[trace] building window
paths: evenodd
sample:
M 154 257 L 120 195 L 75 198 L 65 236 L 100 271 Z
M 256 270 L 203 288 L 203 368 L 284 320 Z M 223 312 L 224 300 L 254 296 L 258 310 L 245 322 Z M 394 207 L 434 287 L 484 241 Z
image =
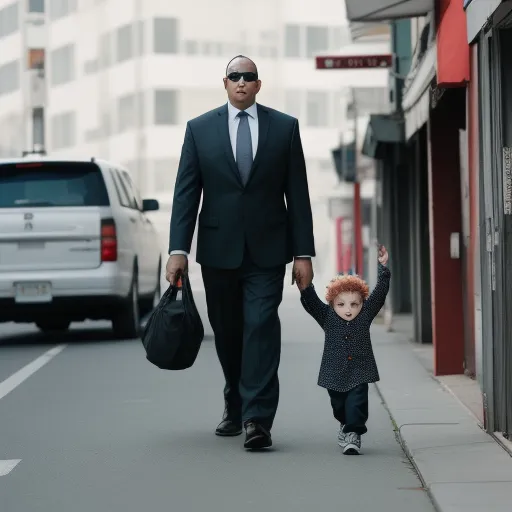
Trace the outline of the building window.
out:
M 75 79 L 75 52 L 73 44 L 69 44 L 52 51 L 51 56 L 51 84 L 55 86 L 65 84 Z
M 145 121 L 144 108 L 145 95 L 142 91 L 140 94 L 128 94 L 118 98 L 117 105 L 117 132 L 122 133 L 139 126 L 143 126 Z M 140 107 L 140 111 L 136 110 Z M 139 114 L 141 118 L 137 118 Z M 140 104 L 137 103 L 138 100 Z
M 97 72 L 98 70 L 98 61 L 99 60 L 95 59 L 93 60 L 89 60 L 84 63 L 84 73 L 87 75 L 93 74 Z
M 131 25 L 125 25 L 118 28 L 116 35 L 117 55 L 117 59 L 116 59 L 118 63 L 126 61 L 132 58 L 134 54 L 133 48 L 132 27 Z
M 286 25 L 285 30 L 285 57 L 294 58 L 301 57 L 301 48 L 300 27 L 297 25 Z
M 329 31 L 328 27 L 308 26 L 306 29 L 306 53 L 308 58 L 314 57 L 317 53 L 328 51 L 329 49 Z
M 45 11 L 45 0 L 29 0 L 28 4 L 28 8 L 29 12 L 36 13 L 44 13 Z
M 156 125 L 174 125 L 178 124 L 178 114 L 177 107 L 178 103 L 177 98 L 177 90 L 154 90 L 154 119 Z
M 185 47 L 185 53 L 188 55 L 197 55 L 199 52 L 199 45 L 197 41 L 193 41 L 191 40 L 189 41 L 185 41 L 184 45 Z
M 19 17 L 18 2 L 13 2 L 0 10 L 0 38 L 5 37 L 12 34 L 17 32 L 19 28 Z
M 33 145 L 39 145 L 43 148 L 45 146 L 44 127 L 44 111 L 43 107 L 33 108 Z
M 77 8 L 77 0 L 50 0 L 49 7 L 49 16 L 52 21 L 62 18 L 76 12 Z
M 0 95 L 7 94 L 15 91 L 19 89 L 20 85 L 19 74 L 19 61 L 15 60 L 1 66 L 0 67 Z
M 345 27 L 331 27 L 331 41 L 330 46 L 334 51 L 338 51 L 341 47 L 350 43 L 351 39 L 349 30 Z
M 321 91 L 307 91 L 307 106 L 306 115 L 307 113 L 306 122 L 309 127 L 324 127 L 329 126 L 328 99 L 328 93 Z
M 100 36 L 99 61 L 99 65 L 100 69 L 107 69 L 112 63 L 112 38 L 110 33 L 105 33 Z
M 179 50 L 178 23 L 178 20 L 174 18 L 156 18 L 153 20 L 154 42 L 154 52 L 164 54 L 177 54 Z
M 209 41 L 206 41 L 202 43 L 202 54 L 205 55 L 212 55 L 214 50 L 213 49 L 213 43 Z
M 51 122 L 52 144 L 52 150 L 58 150 L 73 147 L 76 143 L 76 116 L 75 112 L 66 112 L 64 113 L 58 114 L 53 117 Z
M 145 48 L 145 23 L 142 19 L 136 23 L 136 27 L 135 30 L 137 31 L 136 36 L 137 45 L 136 52 L 137 56 L 141 56 L 144 54 Z
M 28 65 L 29 69 L 38 69 L 45 70 L 45 50 L 41 48 L 33 48 L 29 50 L 28 61 Z

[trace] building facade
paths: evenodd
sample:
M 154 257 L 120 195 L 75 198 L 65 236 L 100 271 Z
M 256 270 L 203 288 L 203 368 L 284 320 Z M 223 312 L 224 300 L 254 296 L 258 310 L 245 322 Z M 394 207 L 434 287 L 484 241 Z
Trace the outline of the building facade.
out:
M 479 285 L 480 324 L 478 351 L 481 383 L 484 396 L 485 417 L 487 428 L 493 432 L 501 432 L 505 438 L 512 441 L 512 300 L 510 292 L 512 288 L 512 72 L 512 56 L 510 52 L 512 41 L 512 2 L 466 0 L 464 4 L 467 27 L 467 40 L 470 50 L 472 72 L 468 98 L 468 131 L 470 138 L 470 161 L 478 180 L 477 214 L 478 242 L 475 251 L 481 274 Z
M 512 42 L 512 2 L 496 0 L 410 0 L 399 5 L 384 0 L 376 10 L 374 1 L 346 0 L 349 19 L 370 22 L 380 20 L 395 24 L 399 18 L 410 25 L 413 55 L 410 69 L 394 89 L 402 95 L 394 118 L 404 131 L 391 143 L 373 130 L 373 154 L 384 171 L 381 177 L 384 190 L 393 174 L 401 174 L 390 188 L 395 194 L 382 197 L 383 218 L 407 218 L 405 222 L 396 221 L 394 233 L 388 230 L 400 252 L 399 280 L 410 283 L 410 287 L 395 287 L 395 309 L 405 311 L 409 299 L 414 318 L 414 338 L 416 342 L 433 344 L 433 367 L 436 375 L 465 374 L 478 382 L 481 392 L 484 423 L 487 431 L 510 439 L 512 431 L 512 305 L 510 294 L 512 287 L 512 114 L 512 101 L 510 49 Z
M 122 162 L 131 170 L 143 193 L 172 192 L 179 159 L 186 121 L 225 102 L 222 80 L 227 62 L 236 54 L 245 54 L 257 62 L 263 85 L 258 101 L 299 117 L 313 196 L 320 196 L 336 183 L 330 150 L 337 145 L 345 124 L 346 76 L 326 77 L 315 71 L 313 57 L 318 53 L 336 51 L 350 40 L 347 23 L 335 0 L 320 0 L 314 5 L 307 1 L 262 0 L 256 9 L 248 2 L 198 0 L 192 3 L 164 2 L 156 0 L 0 0 L 0 153 L 4 156 L 15 155 L 41 144 L 48 153 L 57 156 L 66 154 L 93 155 Z M 235 29 L 230 29 L 230 18 L 236 18 Z M 364 100 L 370 105 L 374 99 L 370 96 Z

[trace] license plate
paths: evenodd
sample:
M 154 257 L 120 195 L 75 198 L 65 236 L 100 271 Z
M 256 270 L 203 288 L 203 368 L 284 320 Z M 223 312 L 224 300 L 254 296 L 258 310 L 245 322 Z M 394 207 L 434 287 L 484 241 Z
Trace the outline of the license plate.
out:
M 51 283 L 47 282 L 28 282 L 24 283 L 15 283 L 15 301 L 18 303 L 33 303 L 50 302 L 52 299 L 52 294 Z

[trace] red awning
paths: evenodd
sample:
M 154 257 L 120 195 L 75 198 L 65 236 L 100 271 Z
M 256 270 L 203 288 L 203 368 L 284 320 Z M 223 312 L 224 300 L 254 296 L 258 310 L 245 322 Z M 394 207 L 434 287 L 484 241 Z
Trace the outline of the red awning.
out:
M 458 87 L 465 86 L 470 78 L 470 53 L 469 45 L 467 41 L 467 34 L 466 17 L 463 8 L 463 0 L 437 0 L 438 25 L 437 36 L 437 84 L 441 87 Z

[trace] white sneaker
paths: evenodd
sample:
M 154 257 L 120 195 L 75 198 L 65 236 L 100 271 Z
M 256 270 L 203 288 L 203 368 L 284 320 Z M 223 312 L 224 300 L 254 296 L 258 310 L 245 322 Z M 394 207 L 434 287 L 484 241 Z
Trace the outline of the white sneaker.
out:
M 343 431 L 343 429 L 344 425 L 340 425 L 339 431 L 338 434 L 338 444 L 341 448 L 345 448 L 345 447 L 347 444 L 346 439 L 346 435 Z
M 348 455 L 359 455 L 361 447 L 361 436 L 353 432 L 344 434 L 345 447 L 344 445 L 343 450 L 343 454 Z

